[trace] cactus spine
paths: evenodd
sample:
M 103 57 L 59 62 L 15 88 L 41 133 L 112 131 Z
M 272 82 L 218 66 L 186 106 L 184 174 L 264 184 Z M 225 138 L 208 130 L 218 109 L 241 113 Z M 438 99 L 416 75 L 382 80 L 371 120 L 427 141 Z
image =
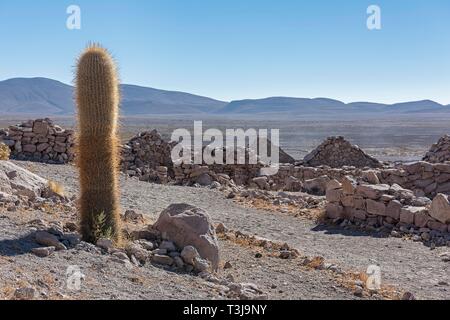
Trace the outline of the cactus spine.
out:
M 79 59 L 76 74 L 76 98 L 78 122 L 77 151 L 77 164 L 79 171 L 80 187 L 81 191 L 80 206 L 81 221 L 80 228 L 84 240 L 93 243 L 102 237 L 109 238 L 117 243 L 120 239 L 120 209 L 118 176 L 119 172 L 119 151 L 117 134 L 119 105 L 119 87 L 115 64 L 109 53 L 104 49 L 96 45 L 90 45 L 82 54 Z

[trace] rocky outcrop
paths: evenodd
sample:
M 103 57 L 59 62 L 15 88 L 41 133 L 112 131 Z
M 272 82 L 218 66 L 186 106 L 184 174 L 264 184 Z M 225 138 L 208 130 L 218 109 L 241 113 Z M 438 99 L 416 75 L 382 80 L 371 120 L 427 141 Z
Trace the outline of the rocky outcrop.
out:
M 334 168 L 338 168 L 344 166 L 352 166 L 360 168 L 366 167 L 377 168 L 383 165 L 376 159 L 367 154 L 357 146 L 353 145 L 342 137 L 331 137 L 327 139 L 319 146 L 310 153 L 304 158 L 304 164 L 314 167 L 324 165 Z
M 440 163 L 448 161 L 450 161 L 450 136 L 448 135 L 444 135 L 446 136 L 441 137 L 437 143 L 433 144 L 429 151 L 426 154 L 423 159 L 425 161 L 432 163 Z
M 67 163 L 74 159 L 74 130 L 66 130 L 55 124 L 49 119 L 44 119 L 30 120 L 17 125 L 11 126 L 8 129 L 0 130 L 0 141 L 9 146 L 11 150 L 11 157 L 15 159 L 24 160 L 42 161 L 49 163 Z

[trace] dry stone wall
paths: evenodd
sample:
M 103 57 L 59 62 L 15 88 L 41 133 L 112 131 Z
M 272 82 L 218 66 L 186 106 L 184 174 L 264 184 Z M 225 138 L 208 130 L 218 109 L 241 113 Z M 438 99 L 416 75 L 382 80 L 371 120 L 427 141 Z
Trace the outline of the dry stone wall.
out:
M 383 226 L 392 227 L 397 225 L 401 225 L 420 229 L 424 232 L 431 230 L 444 233 L 450 232 L 450 205 L 448 200 L 448 196 L 440 194 L 432 203 L 430 199 L 423 197 L 416 197 L 412 191 L 403 188 L 396 184 L 391 186 L 384 184 L 373 185 L 361 183 L 357 183 L 352 177 L 345 177 L 341 183 L 334 179 L 328 184 L 326 193 L 327 205 L 326 210 L 327 216 L 331 219 L 347 219 L 351 221 L 360 221 L 372 226 Z
M 30 120 L 17 125 L 11 126 L 6 129 L 0 130 L 0 141 L 9 146 L 11 150 L 11 157 L 15 159 L 26 160 L 41 161 L 51 163 L 66 163 L 74 160 L 74 131 L 64 129 L 59 126 L 54 124 L 49 118 L 45 119 Z

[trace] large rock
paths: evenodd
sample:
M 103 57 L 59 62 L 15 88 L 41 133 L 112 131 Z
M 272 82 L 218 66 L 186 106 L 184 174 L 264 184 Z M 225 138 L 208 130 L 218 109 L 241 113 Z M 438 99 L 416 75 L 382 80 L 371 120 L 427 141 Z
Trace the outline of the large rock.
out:
M 331 179 L 327 176 L 325 175 L 320 177 L 312 179 L 305 180 L 303 186 L 306 191 L 307 192 L 311 194 L 320 195 L 325 195 L 327 187 L 327 185 L 330 181 Z
M 447 196 L 443 194 L 438 194 L 433 200 L 429 212 L 430 216 L 442 223 L 450 223 L 450 204 Z
M 25 196 L 31 199 L 41 196 L 44 191 L 48 188 L 48 181 L 27 170 L 20 167 L 9 161 L 0 161 L 0 191 L 9 194 L 20 196 Z
M 187 204 L 172 204 L 161 213 L 157 221 L 153 226 L 156 230 L 160 231 L 163 237 L 175 243 L 179 248 L 183 248 L 187 246 L 192 246 L 196 248 L 202 258 L 210 261 L 211 265 L 214 270 L 218 269 L 220 259 L 218 243 L 215 231 L 209 216 L 203 209 Z

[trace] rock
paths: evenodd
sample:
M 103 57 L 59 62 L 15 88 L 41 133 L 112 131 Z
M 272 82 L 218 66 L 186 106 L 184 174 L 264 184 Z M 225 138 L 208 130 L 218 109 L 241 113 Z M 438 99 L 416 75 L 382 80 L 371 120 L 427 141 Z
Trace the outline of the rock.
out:
M 345 195 L 352 195 L 355 193 L 356 185 L 357 187 L 357 182 L 350 176 L 345 176 L 342 180 L 342 185 L 343 191 Z
M 37 231 L 35 234 L 35 241 L 39 244 L 46 246 L 51 246 L 55 247 L 56 250 L 66 250 L 67 248 L 60 242 L 56 236 L 45 231 Z
M 135 256 L 137 260 L 141 263 L 145 264 L 148 260 L 150 257 L 150 252 L 146 250 L 137 243 L 131 243 L 126 247 L 126 251 L 129 257 L 130 256 Z
M 402 297 L 402 300 L 407 300 L 409 301 L 416 300 L 415 295 L 410 292 L 405 292 Z
M 174 260 L 174 262 L 177 268 L 182 269 L 184 267 L 184 263 L 181 257 L 178 256 L 173 258 Z
M 431 217 L 432 217 L 440 222 L 445 224 L 450 223 L 450 204 L 447 196 L 443 194 L 438 194 L 433 200 L 430 209 L 429 213 Z
M 159 246 L 160 249 L 166 249 L 168 251 L 176 251 L 177 249 L 174 243 L 170 241 L 165 241 L 167 240 L 163 241 L 162 242 Z
M 27 170 L 24 169 L 8 161 L 0 161 L 0 191 L 10 194 L 20 196 L 24 196 L 33 199 L 41 196 L 48 187 L 48 181 Z
M 223 269 L 231 269 L 232 267 L 232 266 L 231 262 L 227 261 L 224 265 Z
M 334 202 L 338 203 L 340 202 L 342 197 L 343 197 L 343 193 L 342 189 L 328 189 L 326 192 L 326 200 L 329 202 Z
M 228 232 L 228 229 L 223 223 L 219 223 L 216 227 L 215 231 L 219 234 Z
M 46 247 L 34 248 L 31 250 L 33 254 L 34 254 L 39 257 L 43 258 L 48 256 L 54 252 L 56 248 L 52 246 L 53 247 Z
M 196 248 L 202 258 L 211 262 L 213 270 L 217 270 L 219 263 L 219 247 L 215 231 L 208 214 L 203 209 L 186 204 L 172 204 L 160 214 L 160 216 L 153 227 L 157 230 L 160 231 L 164 238 L 174 242 L 178 247 L 183 248 L 190 245 Z
M 342 188 L 342 184 L 338 181 L 335 179 L 331 179 L 326 185 L 326 191 L 340 189 Z
M 206 271 L 210 268 L 210 265 L 208 261 L 199 257 L 195 257 L 194 260 L 194 270 L 200 273 Z
M 311 194 L 318 195 L 325 195 L 328 182 L 332 179 L 325 175 L 320 177 L 312 179 L 305 180 L 303 186 L 306 191 Z
M 200 256 L 196 248 L 192 246 L 188 246 L 184 247 L 181 253 L 181 256 L 183 260 L 186 264 L 194 265 L 194 260 L 195 258 Z
M 376 201 L 369 199 L 366 200 L 366 205 L 367 211 L 368 213 L 376 215 L 385 216 L 386 214 L 386 207 L 384 203 L 382 202 Z
M 426 214 L 428 210 L 424 207 L 417 207 L 409 206 L 401 209 L 400 216 L 400 222 L 407 224 L 414 224 L 416 214 Z
M 202 186 L 210 186 L 213 182 L 213 181 L 211 177 L 208 173 L 202 173 L 202 174 L 197 177 L 196 177 L 195 181 Z
M 379 179 L 375 171 L 374 170 L 371 170 L 367 171 L 363 171 L 362 174 L 363 179 L 370 183 L 375 185 L 380 183 Z
M 100 248 L 105 249 L 103 250 L 110 251 L 113 247 L 113 241 L 109 239 L 103 238 L 101 238 L 97 240 L 96 245 Z
M 327 217 L 333 219 L 342 218 L 344 212 L 344 208 L 341 206 L 337 204 L 333 203 L 327 203 L 326 208 Z
M 123 218 L 124 220 L 124 221 L 128 222 L 141 223 L 145 221 L 143 214 L 135 211 L 136 210 L 126 210 L 126 211 Z
M 262 177 L 257 177 L 252 179 L 252 182 L 256 184 L 260 189 L 265 190 L 269 188 L 268 182 L 267 184 L 268 178 L 265 176 L 260 176 Z
M 298 192 L 302 190 L 303 186 L 302 182 L 298 179 L 292 176 L 289 176 L 285 181 L 285 185 L 283 189 L 284 191 L 293 192 Z
M 397 200 L 394 200 L 390 201 L 386 209 L 386 216 L 398 221 L 400 218 L 400 211 L 402 207 L 402 204 Z
M 163 255 L 156 254 L 152 256 L 152 262 L 163 265 L 167 265 L 169 266 L 173 264 L 174 263 L 174 259 L 168 256 L 164 255 Z
M 23 287 L 15 290 L 14 295 L 14 299 L 19 300 L 32 300 L 35 298 L 36 298 L 37 293 L 35 288 L 31 287 Z
M 357 186 L 356 191 L 357 194 L 361 195 L 366 198 L 368 198 L 374 200 L 378 200 L 384 193 L 388 193 L 389 189 L 390 191 L 390 187 L 391 186 L 382 184 L 378 185 L 369 185 L 364 184 Z

